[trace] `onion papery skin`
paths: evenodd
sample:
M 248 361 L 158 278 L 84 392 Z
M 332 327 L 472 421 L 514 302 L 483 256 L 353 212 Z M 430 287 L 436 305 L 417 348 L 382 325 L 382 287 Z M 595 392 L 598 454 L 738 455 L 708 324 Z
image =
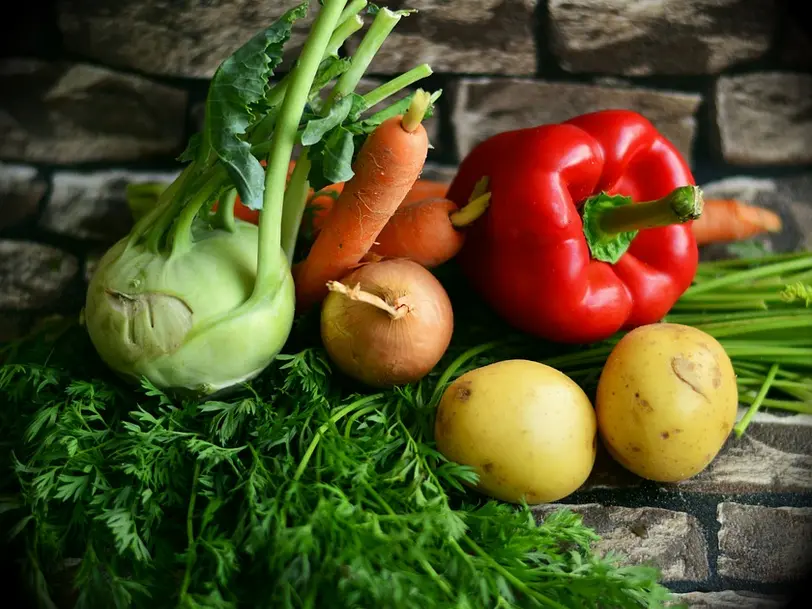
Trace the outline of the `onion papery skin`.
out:
M 341 293 L 331 292 L 324 300 L 321 313 L 321 334 L 324 345 L 331 360 L 345 374 L 371 387 L 384 388 L 418 381 L 430 372 L 443 356 L 449 345 L 453 331 L 453 310 L 445 289 L 432 273 L 417 263 L 403 259 L 394 259 L 364 265 L 344 277 L 341 282 L 350 289 L 359 286 L 361 290 L 378 297 L 396 309 L 408 307 L 402 317 L 394 319 L 391 313 L 366 302 L 358 302 Z

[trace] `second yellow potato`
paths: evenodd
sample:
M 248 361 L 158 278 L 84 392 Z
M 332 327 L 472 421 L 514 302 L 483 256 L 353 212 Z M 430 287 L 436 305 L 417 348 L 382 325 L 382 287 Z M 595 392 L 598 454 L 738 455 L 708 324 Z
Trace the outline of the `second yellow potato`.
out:
M 738 404 L 736 377 L 730 359 L 718 341 L 697 328 L 671 323 L 659 323 L 637 328 L 625 335 L 615 346 L 604 367 L 599 381 L 595 403 L 600 435 L 609 453 L 627 469 L 646 479 L 662 482 L 678 482 L 694 476 L 706 468 L 722 448 L 735 422 Z

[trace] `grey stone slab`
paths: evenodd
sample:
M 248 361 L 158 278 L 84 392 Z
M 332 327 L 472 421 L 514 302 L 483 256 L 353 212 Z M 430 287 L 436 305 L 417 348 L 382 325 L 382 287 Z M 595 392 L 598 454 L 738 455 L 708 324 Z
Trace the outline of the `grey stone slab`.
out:
M 74 256 L 53 247 L 33 242 L 10 240 L 0 240 L 0 311 L 28 311 L 58 308 L 64 294 L 78 271 L 78 262 Z
M 565 507 L 583 516 L 584 524 L 594 529 L 602 538 L 594 547 L 599 554 L 610 552 L 620 554 L 627 564 L 651 564 L 657 566 L 662 572 L 663 581 L 668 582 L 705 580 L 709 575 L 709 568 L 706 544 L 699 521 L 693 515 L 683 512 L 651 507 L 630 508 L 595 504 L 574 505 L 562 504 L 551 504 L 532 508 L 542 520 L 544 515 Z
M 715 95 L 716 118 L 721 154 L 726 162 L 735 165 L 802 165 L 812 163 L 812 74 L 773 72 L 754 73 L 721 77 L 716 84 Z
M 187 92 L 151 81 L 139 76 L 122 74 L 101 67 L 67 62 L 46 62 L 30 59 L 0 61 L 0 153 L 0 158 L 19 161 L 66 164 L 96 161 L 130 161 L 179 154 L 184 146 Z
M 63 171 L 54 173 L 51 196 L 39 224 L 45 230 L 81 239 L 109 242 L 115 241 L 127 234 L 133 224 L 132 215 L 126 201 L 126 187 L 130 183 L 158 182 L 169 183 L 177 176 L 178 172 L 139 172 L 123 170 L 109 170 L 100 172 L 84 173 Z
M 45 180 L 40 177 L 37 169 L 33 166 L 0 163 L 0 230 L 14 227 L 35 215 L 40 201 L 46 190 L 47 184 Z
M 751 422 L 743 436 L 739 439 L 732 433 L 723 448 L 707 468 L 695 477 L 677 484 L 678 488 L 685 491 L 717 493 L 812 492 L 812 426 L 799 422 L 793 423 L 796 417 L 789 417 L 786 422 L 778 423 Z
M 782 507 L 778 508 L 727 502 L 723 502 L 717 506 L 717 518 L 721 525 L 718 535 L 719 553 L 717 568 L 719 575 L 725 578 L 763 582 L 782 582 L 799 581 L 808 576 L 812 567 L 812 508 Z
M 293 1 L 271 2 L 260 0 L 225 0 L 214 2 L 207 0 L 189 0 L 182 2 L 167 2 L 163 0 L 119 0 L 114 6 L 104 0 L 61 0 L 59 6 L 59 23 L 65 45 L 69 50 L 116 67 L 126 67 L 153 74 L 209 78 L 213 75 L 220 63 L 251 38 L 297 4 Z M 285 46 L 285 61 L 279 69 L 287 68 L 300 51 L 316 13 L 316 4 L 312 2 L 308 17 L 297 22 L 291 39 Z
M 623 108 L 639 112 L 653 123 L 680 151 L 690 161 L 696 126 L 695 115 L 701 100 L 699 95 L 639 88 L 616 87 L 519 79 L 498 79 L 478 78 L 458 80 L 453 90 L 452 120 L 455 130 L 457 154 L 461 159 L 478 143 L 500 132 L 543 124 L 558 123 L 581 114 L 604 109 Z
M 685 604 L 688 609 L 783 609 L 787 606 L 789 601 L 786 597 L 778 595 L 765 595 L 746 591 L 726 590 L 718 592 L 692 592 L 673 595 L 677 601 Z
M 639 76 L 657 74 L 711 74 L 764 55 L 770 49 L 776 20 L 775 9 L 771 0 L 661 0 L 653 2 L 641 2 L 637 0 L 550 0 L 551 38 L 554 51 L 565 69 L 574 72 L 594 72 Z
M 391 0 L 384 4 L 391 9 L 409 8 L 419 11 L 402 19 L 371 62 L 369 74 L 387 74 L 404 72 L 422 63 L 428 63 L 435 72 L 477 74 L 533 75 L 536 71 L 536 51 L 534 39 L 534 0 L 448 0 L 440 2 L 433 0 Z M 356 36 L 346 45 L 349 51 L 354 51 L 361 38 Z

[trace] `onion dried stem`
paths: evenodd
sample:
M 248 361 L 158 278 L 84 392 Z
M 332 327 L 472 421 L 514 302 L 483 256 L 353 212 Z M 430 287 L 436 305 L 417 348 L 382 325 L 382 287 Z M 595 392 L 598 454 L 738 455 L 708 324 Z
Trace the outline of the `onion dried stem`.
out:
M 409 307 L 404 304 L 393 306 L 378 296 L 362 290 L 359 283 L 351 288 L 337 281 L 329 281 L 327 285 L 328 291 L 340 293 L 351 300 L 368 304 L 388 313 L 393 320 L 397 320 L 407 315 L 410 311 Z

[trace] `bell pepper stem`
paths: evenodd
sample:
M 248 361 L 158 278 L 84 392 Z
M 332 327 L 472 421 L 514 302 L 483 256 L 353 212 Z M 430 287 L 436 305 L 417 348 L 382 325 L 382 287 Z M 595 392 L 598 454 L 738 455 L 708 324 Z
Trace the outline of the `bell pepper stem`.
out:
M 597 260 L 614 264 L 625 254 L 639 230 L 683 223 L 700 217 L 703 207 L 702 193 L 698 187 L 691 185 L 677 188 L 661 199 L 633 204 L 629 197 L 601 193 L 586 200 L 583 207 L 583 231 L 592 256 Z
M 700 189 L 695 186 L 683 186 L 675 189 L 663 198 L 651 201 L 619 206 L 602 210 L 600 214 L 600 226 L 605 232 L 614 234 L 682 223 L 699 218 L 703 208 L 703 201 Z
M 459 210 L 449 215 L 451 223 L 455 228 L 462 228 L 468 226 L 482 216 L 488 207 L 490 202 L 491 193 L 488 192 L 478 197 L 470 202 Z

